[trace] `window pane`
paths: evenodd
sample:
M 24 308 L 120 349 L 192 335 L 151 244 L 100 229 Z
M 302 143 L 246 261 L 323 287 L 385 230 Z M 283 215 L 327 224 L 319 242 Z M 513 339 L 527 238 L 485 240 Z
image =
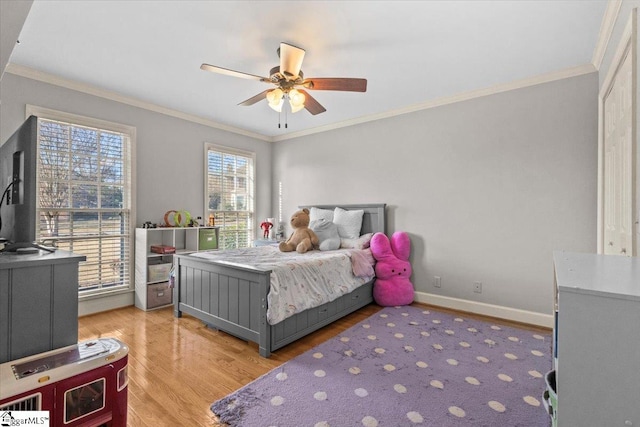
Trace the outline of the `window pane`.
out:
M 101 168 L 100 172 L 101 178 L 101 182 L 108 183 L 124 183 L 124 164 L 123 160 L 119 159 L 107 158 L 103 158 L 101 162 Z
M 98 151 L 97 138 L 97 133 L 95 130 L 77 127 L 71 127 L 71 148 L 74 153 L 89 155 L 97 155 Z
M 82 185 L 72 185 L 72 208 L 98 208 L 97 199 L 97 185 L 80 184 Z
M 45 210 L 40 212 L 40 235 L 41 239 L 53 238 L 71 235 L 71 231 L 70 216 L 68 212 L 56 210 Z
M 102 186 L 101 203 L 101 208 L 123 208 L 123 200 L 124 188 L 121 186 Z
M 100 232 L 99 214 L 95 212 L 76 212 L 72 214 L 73 232 L 73 236 L 79 236 L 96 235 Z
M 122 135 L 111 133 L 105 132 L 100 133 L 100 141 L 101 155 L 105 157 L 110 157 L 120 159 L 123 157 L 123 139 Z
M 97 181 L 98 173 L 98 165 L 97 158 L 86 156 L 73 154 L 72 157 L 72 173 L 73 179 L 80 181 Z
M 56 122 L 40 121 L 40 148 L 42 149 L 58 151 L 61 150 L 69 151 L 69 127 Z
M 53 151 L 41 149 L 39 158 L 40 162 L 39 166 L 40 170 L 40 178 L 47 180 L 67 180 L 69 177 L 69 153 L 66 151 Z
M 65 208 L 69 207 L 69 188 L 67 182 L 52 181 L 40 181 L 39 192 L 39 202 L 41 208 Z

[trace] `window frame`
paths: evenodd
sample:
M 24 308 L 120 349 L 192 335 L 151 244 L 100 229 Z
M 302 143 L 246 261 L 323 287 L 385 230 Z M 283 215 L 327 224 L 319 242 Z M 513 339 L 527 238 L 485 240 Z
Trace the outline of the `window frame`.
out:
M 203 155 L 204 159 L 203 163 L 204 167 L 203 171 L 204 189 L 203 209 L 204 215 L 203 219 L 204 225 L 208 225 L 208 214 L 212 211 L 209 207 L 208 174 L 209 162 L 208 155 L 209 151 L 214 151 L 226 154 L 245 157 L 250 159 L 252 163 L 252 175 L 253 175 L 249 192 L 251 199 L 249 204 L 250 208 L 247 210 L 251 216 L 250 227 L 248 231 L 248 247 L 250 247 L 255 239 L 256 227 L 256 209 L 255 205 L 256 193 L 256 153 L 251 151 L 220 145 L 205 141 Z M 216 226 L 220 226 L 219 233 L 219 240 L 223 241 L 224 228 L 216 221 Z M 219 249 L 224 249 L 221 245 Z
M 27 118 L 32 115 L 45 120 L 65 122 L 71 125 L 83 126 L 128 135 L 129 141 L 127 149 L 124 155 L 129 171 L 129 191 L 130 195 L 129 212 L 130 216 L 128 228 L 129 238 L 128 282 L 127 286 L 119 286 L 115 289 L 109 288 L 103 288 L 82 290 L 78 289 L 78 294 L 80 300 L 111 294 L 131 292 L 134 288 L 134 274 L 135 270 L 134 261 L 135 228 L 136 220 L 136 172 L 135 168 L 136 162 L 136 127 L 75 114 L 27 104 L 25 109 Z M 36 188 L 40 188 L 40 172 L 37 172 Z M 37 211 L 40 212 L 40 206 L 38 205 Z M 100 208 L 95 210 L 100 213 Z

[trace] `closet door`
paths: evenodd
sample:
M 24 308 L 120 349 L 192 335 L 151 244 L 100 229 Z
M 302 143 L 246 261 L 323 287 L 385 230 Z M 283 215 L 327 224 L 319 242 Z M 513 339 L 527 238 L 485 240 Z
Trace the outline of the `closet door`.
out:
M 617 70 L 610 90 L 604 98 L 604 143 L 603 176 L 604 192 L 603 196 L 604 208 L 604 254 L 619 254 L 631 256 L 633 251 L 632 241 L 633 236 L 632 213 L 633 209 L 632 178 L 633 106 L 633 77 L 632 56 L 628 49 Z

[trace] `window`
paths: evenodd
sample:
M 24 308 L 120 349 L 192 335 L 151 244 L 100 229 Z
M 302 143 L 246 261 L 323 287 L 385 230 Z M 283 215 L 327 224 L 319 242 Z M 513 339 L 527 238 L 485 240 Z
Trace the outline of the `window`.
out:
M 38 116 L 38 204 L 37 208 L 39 221 L 37 235 L 38 240 L 53 244 L 59 248 L 83 255 L 88 259 L 79 265 L 79 292 L 84 295 L 119 289 L 127 289 L 131 286 L 132 260 L 132 192 L 131 163 L 132 141 L 135 135 L 134 128 L 32 107 L 29 113 Z
M 220 226 L 219 235 L 220 239 L 219 247 L 223 249 L 249 247 L 253 239 L 254 231 L 254 154 L 237 150 L 206 144 L 205 149 L 205 213 L 208 218 L 209 214 L 214 214 L 216 226 Z

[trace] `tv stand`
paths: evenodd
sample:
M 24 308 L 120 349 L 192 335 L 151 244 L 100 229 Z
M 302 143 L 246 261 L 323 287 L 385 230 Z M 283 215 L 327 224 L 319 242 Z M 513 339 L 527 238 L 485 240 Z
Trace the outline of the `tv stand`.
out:
M 39 250 L 43 250 L 51 253 L 56 251 L 56 247 L 50 247 L 44 246 L 34 242 L 23 242 L 21 243 L 9 243 L 5 244 L 5 246 L 0 252 L 13 252 L 25 254 L 30 253 L 35 253 Z
M 0 252 L 0 362 L 2 363 L 78 343 L 78 290 L 79 262 L 87 260 L 85 256 L 59 249 L 55 252 L 44 256 L 40 254 L 19 254 L 15 252 Z

